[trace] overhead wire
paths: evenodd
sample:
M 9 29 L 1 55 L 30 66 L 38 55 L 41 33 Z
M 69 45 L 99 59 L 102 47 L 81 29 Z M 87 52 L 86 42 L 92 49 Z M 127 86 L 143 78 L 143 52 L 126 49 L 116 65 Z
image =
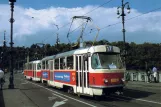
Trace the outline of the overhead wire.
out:
M 83 16 L 90 13 L 103 6 L 106 4 L 110 3 L 112 0 L 110 0 L 106 2 L 93 9 L 86 13 L 81 16 Z M 68 35 L 75 31 L 82 26 L 85 22 L 84 23 L 80 25 L 76 28 L 70 32 L 68 32 L 68 34 L 66 35 Z M 67 25 L 63 26 L 61 28 L 66 26 Z M 71 29 L 71 25 L 70 24 L 70 29 Z M 71 23 L 66 24 L 68 25 L 69 24 Z M 72 21 L 73 23 L 73 20 Z
M 110 2 L 114 0 L 110 0 L 108 1 L 107 1 L 93 9 L 82 15 L 86 15 L 90 13 L 103 6 L 106 4 L 110 3 Z M 70 22 L 66 24 L 59 28 L 62 28 L 70 24 Z
M 89 19 L 91 21 L 91 18 L 89 17 L 86 19 L 86 22 L 82 22 L 82 24 L 76 28 L 74 30 L 70 31 L 70 28 L 72 27 L 70 26 L 69 31 L 68 31 L 67 38 L 68 38 L 68 40 L 70 39 L 68 38 L 70 33 L 70 34 L 82 26 L 83 27 L 84 24 L 85 24 L 85 28 L 84 29 L 86 28 Z M 71 26 L 74 20 L 73 18 L 72 23 L 71 23 Z M 82 34 L 81 35 L 83 35 L 83 31 L 82 31 Z M 79 37 L 79 38 L 82 38 L 82 36 Z M 83 30 L 83 28 L 82 29 Z M 81 16 L 80 16 L 81 17 Z M 85 16 L 84 17 L 85 17 Z M 86 24 L 85 23 L 86 23 Z
M 93 9 L 88 12 L 82 15 L 84 15 L 88 14 L 103 6 L 106 4 L 110 3 L 112 0 L 110 0 L 106 2 Z M 69 29 L 67 36 L 69 42 L 70 44 L 70 41 L 68 37 L 70 33 L 71 34 L 72 33 L 82 26 L 84 23 L 80 25 L 76 28 L 70 32 L 69 32 L 71 28 L 71 26 L 73 22 L 73 19 Z M 63 28 L 70 24 L 70 22 L 60 27 L 61 30 Z
M 110 3 L 112 0 L 108 0 L 110 1 L 105 2 L 97 7 L 82 15 L 85 15 L 90 13 L 103 6 L 106 4 Z M 82 26 L 84 23 L 82 24 L 70 32 L 69 33 L 72 33 Z M 70 24 L 70 22 L 64 25 L 59 28 L 60 30 Z M 59 15 L 58 15 L 53 18 L 55 18 L 61 16 Z M 47 37 L 44 41 L 43 39 L 43 43 L 46 39 L 47 41 Z M 70 25 L 70 27 L 71 27 L 71 26 Z M 54 33 L 54 35 L 55 35 L 55 34 Z M 68 34 L 68 35 L 69 35 L 70 34 Z M 69 41 L 69 40 L 68 39 L 68 41 Z
M 85 15 L 90 13 L 103 6 L 106 4 L 110 3 L 112 0 L 110 0 L 102 4 L 88 12 L 83 15 Z
M 70 27 L 67 34 L 67 38 L 70 44 L 69 36 L 70 30 L 74 19 L 72 19 L 72 24 L 71 22 Z
M 137 15 L 133 17 L 126 19 L 124 20 L 127 21 L 128 21 L 136 18 L 149 13 L 157 10 L 161 9 L 161 7 L 157 8 L 156 8 L 150 11 L 143 13 L 139 15 Z M 106 2 L 97 7 L 86 13 L 84 15 L 88 14 L 92 12 L 106 4 L 111 2 L 113 0 L 110 0 Z M 112 26 L 118 25 L 118 24 L 122 23 L 120 20 L 119 22 L 112 24 L 110 24 L 104 27 L 100 28 L 100 30 L 102 30 Z M 70 32 L 68 33 L 72 33 L 82 26 L 84 24 L 82 24 Z M 70 24 L 70 22 L 66 24 L 59 28 L 62 28 Z M 96 31 L 98 30 L 92 30 L 94 31 L 89 33 L 92 33 Z M 61 16 L 59 15 L 54 18 Z M 54 36 L 56 34 L 55 32 Z M 86 32 L 85 34 L 87 34 Z M 88 35 L 89 35 L 89 34 L 88 33 Z M 45 41 L 45 40 L 44 39 L 44 41 Z
M 70 34 L 77 30 L 79 28 L 84 24 L 87 22 L 83 22 L 83 23 L 68 33 L 70 33 Z
M 110 0 L 102 4 L 88 12 L 82 15 L 84 15 L 88 14 L 103 6 L 106 4 L 110 3 L 112 0 Z M 76 28 L 75 29 L 71 31 L 71 33 L 75 31 L 77 29 L 82 26 L 82 24 Z
M 161 7 L 157 8 L 156 8 L 149 11 L 135 16 L 127 19 L 124 20 L 127 21 L 128 21 L 139 17 L 144 15 L 155 11 L 161 9 Z M 119 22 L 112 24 L 110 24 L 106 26 L 101 28 L 100 30 L 106 29 L 106 28 L 117 25 L 122 23 L 120 20 Z M 96 31 L 98 30 L 94 30 L 92 33 Z M 86 32 L 86 34 L 87 34 L 87 33 Z M 88 35 L 89 35 L 89 34 L 88 33 Z

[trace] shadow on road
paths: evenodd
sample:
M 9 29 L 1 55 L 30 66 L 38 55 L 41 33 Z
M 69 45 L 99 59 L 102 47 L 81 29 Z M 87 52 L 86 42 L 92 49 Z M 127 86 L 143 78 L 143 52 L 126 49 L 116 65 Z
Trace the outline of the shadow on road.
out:
M 157 93 L 144 91 L 132 89 L 126 89 L 124 92 L 124 96 L 128 96 L 134 98 L 145 98 L 154 94 L 155 94 Z
M 39 88 L 34 87 L 36 88 L 20 88 L 20 90 L 40 90 L 42 88 L 37 87 Z
M 10 89 L 8 88 L 3 88 L 3 90 L 11 90 L 20 89 L 18 88 Z
M 99 101 L 101 103 L 100 101 L 112 102 L 113 101 L 124 101 L 128 102 L 134 99 L 140 99 L 148 97 L 157 93 L 143 91 L 131 89 L 127 89 L 124 91 L 124 95 L 111 94 L 111 95 L 98 99 L 100 100 L 93 99 L 95 98 L 84 96 L 80 96 L 84 99 L 89 100 L 93 102 L 95 102 Z
M 98 103 L 96 102 L 100 101 L 105 101 L 109 102 L 116 101 L 124 101 L 128 102 L 134 99 L 140 99 L 145 98 L 151 96 L 158 93 L 153 92 L 144 91 L 133 89 L 126 89 L 125 88 L 124 93 L 123 95 L 112 94 L 108 96 L 101 98 L 98 100 L 95 99 L 95 98 L 87 96 L 83 96 L 82 94 L 81 98 L 85 99 L 83 100 L 88 100 L 94 102 Z M 51 87 L 49 88 L 52 89 L 62 92 L 64 92 L 64 91 L 63 89 L 59 89 Z M 69 94 L 66 92 L 65 93 L 69 96 L 74 97 L 78 98 L 78 97 L 77 95 L 73 95 Z
M 0 90 L 0 107 L 5 107 L 4 99 L 3 96 L 3 92 L 4 91 Z

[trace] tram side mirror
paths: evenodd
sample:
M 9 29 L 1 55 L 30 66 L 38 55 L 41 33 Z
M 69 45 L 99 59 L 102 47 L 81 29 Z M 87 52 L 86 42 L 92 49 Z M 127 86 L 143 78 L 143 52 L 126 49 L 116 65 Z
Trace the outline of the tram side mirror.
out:
M 90 56 L 91 58 L 91 53 L 87 53 L 89 58 Z

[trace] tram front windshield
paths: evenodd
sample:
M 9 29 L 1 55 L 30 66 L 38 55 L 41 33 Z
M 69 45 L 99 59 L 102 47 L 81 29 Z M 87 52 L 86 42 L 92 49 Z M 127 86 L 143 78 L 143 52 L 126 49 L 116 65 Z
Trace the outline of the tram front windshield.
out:
M 94 69 L 121 69 L 123 67 L 122 64 L 120 56 L 120 54 L 116 53 L 94 53 L 92 56 L 91 62 L 93 70 Z

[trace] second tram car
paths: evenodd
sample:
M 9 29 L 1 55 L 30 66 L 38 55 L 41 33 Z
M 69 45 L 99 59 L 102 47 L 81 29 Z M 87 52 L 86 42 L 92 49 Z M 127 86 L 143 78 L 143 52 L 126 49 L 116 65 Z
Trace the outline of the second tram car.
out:
M 70 93 L 74 93 L 79 95 L 100 96 L 112 93 L 118 91 L 122 91 L 124 86 L 124 73 L 125 69 L 122 63 L 120 55 L 120 50 L 119 48 L 115 46 L 103 45 L 97 45 L 99 46 L 94 46 L 86 48 L 82 48 L 62 53 L 51 56 L 46 57 L 41 60 L 41 76 L 42 82 L 44 82 L 51 86 L 65 89 Z M 26 73 L 23 74 L 26 75 Z
M 42 67 L 41 70 L 41 79 L 42 83 L 49 83 L 49 82 L 51 79 L 50 75 L 52 75 L 53 70 L 53 66 L 54 62 L 53 64 L 54 58 L 54 54 L 53 56 L 49 56 L 42 59 L 41 62 Z
M 41 61 L 39 60 L 35 60 L 37 61 L 32 61 L 28 63 L 25 64 L 24 73 L 25 78 L 35 81 L 40 81 L 41 79 Z

